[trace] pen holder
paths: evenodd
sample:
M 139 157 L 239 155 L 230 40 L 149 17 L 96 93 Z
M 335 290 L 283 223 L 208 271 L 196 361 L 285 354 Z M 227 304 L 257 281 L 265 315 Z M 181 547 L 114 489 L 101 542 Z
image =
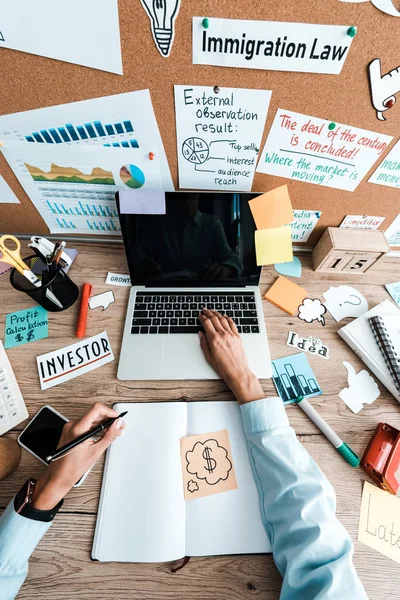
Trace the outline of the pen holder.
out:
M 58 312 L 66 309 L 73 305 L 79 295 L 79 289 L 75 283 L 60 269 L 53 273 L 48 272 L 47 266 L 42 259 L 35 255 L 24 259 L 25 263 L 42 282 L 41 287 L 36 287 L 25 277 L 14 268 L 11 272 L 10 277 L 11 284 L 16 290 L 24 292 L 44 308 L 49 311 L 54 312 Z M 46 295 L 47 291 L 52 292 L 57 299 L 62 305 L 62 309 Z

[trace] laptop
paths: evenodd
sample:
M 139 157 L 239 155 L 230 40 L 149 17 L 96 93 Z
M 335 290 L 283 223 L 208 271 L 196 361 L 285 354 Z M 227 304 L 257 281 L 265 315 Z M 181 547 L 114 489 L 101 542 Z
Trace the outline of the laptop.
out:
M 255 225 L 248 202 L 259 194 L 241 193 L 209 193 L 165 192 L 165 214 L 130 214 L 130 194 L 147 193 L 133 190 L 116 193 L 116 198 L 128 266 L 132 284 L 126 316 L 118 372 L 118 380 L 192 380 L 219 379 L 217 375 L 207 362 L 201 350 L 198 333 L 202 328 L 198 315 L 204 306 L 228 315 L 235 321 L 242 339 L 250 367 L 258 378 L 270 378 L 272 374 L 270 356 L 259 284 L 261 269 L 256 263 L 254 235 Z

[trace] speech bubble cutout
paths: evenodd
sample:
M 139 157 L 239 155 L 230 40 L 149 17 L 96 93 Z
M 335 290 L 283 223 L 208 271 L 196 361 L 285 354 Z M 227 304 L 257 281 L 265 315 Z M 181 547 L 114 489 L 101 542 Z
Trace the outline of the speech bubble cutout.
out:
M 371 404 L 380 396 L 380 392 L 378 386 L 375 381 L 366 370 L 362 370 L 357 375 L 352 365 L 346 362 L 343 362 L 348 374 L 348 387 L 344 388 L 339 394 L 339 396 L 352 411 L 353 413 L 357 413 L 361 411 L 364 404 Z
M 95 309 L 99 307 L 103 307 L 103 311 L 107 309 L 115 300 L 114 294 L 112 290 L 110 290 L 105 292 L 98 294 L 89 298 L 88 304 L 90 309 Z
M 328 291 L 323 294 L 325 301 L 325 306 L 329 312 L 337 322 L 347 317 L 358 317 L 368 311 L 368 303 L 363 295 L 356 289 L 350 286 L 343 285 L 336 287 L 330 287 Z
M 378 9 L 385 13 L 395 17 L 400 17 L 400 12 L 395 7 L 392 0 L 339 0 L 343 2 L 354 3 L 361 3 L 371 1 L 374 6 Z
M 302 320 L 308 323 L 312 323 L 313 321 L 318 320 L 325 327 L 325 320 L 324 315 L 327 309 L 321 302 L 319 299 L 314 299 L 306 298 L 303 302 L 299 307 L 299 313 L 298 317 Z

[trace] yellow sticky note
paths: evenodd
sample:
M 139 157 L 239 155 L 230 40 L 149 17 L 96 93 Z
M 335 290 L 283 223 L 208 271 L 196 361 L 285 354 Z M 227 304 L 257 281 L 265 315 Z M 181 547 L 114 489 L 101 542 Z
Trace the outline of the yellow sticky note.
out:
M 377 487 L 365 481 L 363 490 L 358 535 L 358 540 L 382 554 L 400 564 L 400 499 Z
M 293 211 L 287 185 L 283 185 L 259 196 L 249 201 L 249 205 L 258 230 L 280 227 L 293 221 L 294 220 Z
M 291 227 L 287 226 L 273 228 L 260 230 L 255 230 L 255 235 L 256 257 L 258 266 L 266 265 L 284 262 L 291 262 L 293 258 L 291 235 Z

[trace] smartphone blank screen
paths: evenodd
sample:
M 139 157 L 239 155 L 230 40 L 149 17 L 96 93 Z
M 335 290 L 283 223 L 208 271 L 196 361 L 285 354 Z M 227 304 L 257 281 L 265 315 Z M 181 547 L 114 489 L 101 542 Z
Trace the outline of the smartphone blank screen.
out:
M 46 457 L 53 453 L 57 446 L 64 426 L 67 421 L 46 407 L 44 407 L 32 421 L 20 438 L 20 442 L 33 453 L 46 462 Z

